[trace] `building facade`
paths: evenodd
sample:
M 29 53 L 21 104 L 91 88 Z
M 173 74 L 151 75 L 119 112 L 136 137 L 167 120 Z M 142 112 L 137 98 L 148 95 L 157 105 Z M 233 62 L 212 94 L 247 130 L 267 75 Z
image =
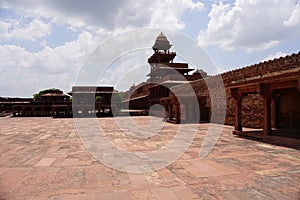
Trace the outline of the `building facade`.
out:
M 114 111 L 116 115 L 117 110 L 116 103 L 112 102 L 112 97 L 115 92 L 113 87 L 97 86 L 74 86 L 71 92 L 65 94 L 60 91 L 43 94 L 36 100 L 32 99 L 25 99 L 28 101 L 19 101 L 11 103 L 11 110 L 14 117 L 60 117 L 58 118 L 67 117 L 98 117 L 113 116 Z M 0 105 L 7 105 L 3 103 Z
M 70 103 L 70 96 L 66 94 L 65 94 L 61 91 L 54 91 L 56 92 L 51 92 L 43 94 L 36 99 L 31 99 L 30 101 L 24 102 L 15 103 L 12 107 L 14 117 L 41 117 L 54 116 L 55 112 L 54 107 L 57 105 L 69 105 Z M 68 113 L 65 113 L 66 116 L 72 114 Z
M 152 48 L 154 52 L 148 60 L 150 67 L 150 72 L 147 76 L 149 77 L 147 81 L 137 85 L 133 85 L 129 90 L 124 93 L 124 98 L 122 103 L 122 107 L 128 109 L 129 112 L 137 114 L 139 113 L 142 114 L 149 113 L 149 109 L 152 108 L 150 114 L 163 117 L 163 107 L 155 106 L 153 105 L 162 105 L 160 101 L 163 98 L 169 97 L 172 92 L 171 88 L 175 86 L 193 81 L 207 77 L 207 73 L 201 70 L 196 70 L 189 67 L 187 63 L 182 63 L 174 62 L 175 56 L 176 58 L 176 53 L 170 51 L 171 46 L 172 46 L 166 36 L 162 33 L 160 33 L 157 38 Z M 169 116 L 168 120 L 172 120 Z M 195 71 L 194 74 L 190 72 Z
M 150 67 L 149 79 L 144 83 L 132 87 L 130 91 L 126 92 L 127 96 L 125 101 L 130 103 L 129 109 L 139 109 L 150 110 L 152 105 L 159 104 L 160 114 L 167 121 L 175 123 L 184 122 L 211 122 L 212 107 L 211 94 L 207 86 L 207 82 L 214 87 L 219 87 L 217 83 L 215 84 L 216 79 L 221 77 L 226 95 L 224 105 L 226 111 L 224 120 L 219 120 L 213 121 L 213 123 L 223 123 L 235 126 L 234 134 L 270 140 L 282 141 L 286 143 L 298 141 L 300 147 L 300 122 L 300 51 L 299 53 L 249 66 L 227 72 L 214 76 L 208 76 L 204 71 L 198 71 L 190 76 L 188 73 L 194 69 L 189 69 L 187 63 L 173 63 L 176 53 L 169 51 L 171 45 L 165 36 L 161 33 L 157 38 L 153 47 L 154 53 L 148 60 Z M 187 87 L 193 87 L 193 95 L 187 94 Z M 192 95 L 196 96 L 197 102 L 190 101 Z M 254 131 L 245 131 L 245 128 L 254 128 Z M 215 95 L 214 99 L 218 100 L 218 95 Z M 183 99 L 180 103 L 178 97 Z M 218 108 L 213 110 L 218 113 Z M 199 111 L 198 116 L 195 110 Z M 280 139 L 276 139 L 277 135 Z

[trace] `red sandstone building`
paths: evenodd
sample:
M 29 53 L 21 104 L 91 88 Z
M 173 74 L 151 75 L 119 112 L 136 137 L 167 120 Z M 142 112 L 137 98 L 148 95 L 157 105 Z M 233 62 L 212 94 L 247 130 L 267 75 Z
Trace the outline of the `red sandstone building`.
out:
M 227 72 L 220 75 L 223 81 L 226 92 L 226 101 L 224 105 L 226 109 L 225 124 L 231 125 L 235 126 L 234 134 L 259 138 L 284 144 L 295 143 L 300 147 L 300 102 L 300 52 L 286 57 L 268 61 Z M 191 75 L 187 74 L 194 69 L 188 68 L 188 63 L 173 63 L 176 53 L 168 51 L 171 46 L 167 38 L 161 33 L 157 38 L 153 47 L 154 53 L 148 60 L 150 67 L 149 80 L 136 86 L 132 86 L 129 91 L 125 92 L 123 104 L 136 113 L 140 110 L 143 113 L 156 104 L 160 105 L 151 114 L 163 116 L 167 121 L 177 123 L 184 121 L 202 122 L 203 121 L 209 122 L 211 117 L 211 100 L 207 85 L 208 82 L 214 82 L 215 76 L 210 77 L 203 71 L 197 72 Z M 189 96 L 186 92 L 187 85 L 191 85 L 197 97 L 197 103 L 189 102 Z M 199 107 L 199 118 L 194 116 L 195 105 Z M 183 102 L 179 103 L 177 96 L 185 97 Z M 254 131 L 245 131 L 242 127 L 254 128 Z
M 48 116 L 59 117 L 98 117 L 111 116 L 113 115 L 113 111 L 117 110 L 115 104 L 111 102 L 112 96 L 115 92 L 113 87 L 107 87 L 103 86 L 99 87 L 95 86 L 74 86 L 71 92 L 68 93 L 68 95 L 61 92 L 56 92 L 48 93 L 41 95 L 37 100 L 29 99 L 25 99 L 13 102 L 2 102 L 2 104 L 9 108 L 13 111 L 13 116 L 18 117 L 44 117 Z M 72 99 L 70 98 L 72 95 Z
M 196 69 L 189 68 L 188 63 L 175 63 L 174 60 L 176 56 L 176 52 L 170 52 L 171 44 L 162 32 L 156 39 L 155 43 L 152 48 L 154 50 L 154 54 L 147 60 L 150 66 L 150 72 L 147 76 L 150 78 L 146 81 L 136 86 L 134 84 L 128 91 L 124 93 L 123 102 L 123 107 L 129 108 L 130 112 L 138 114 L 139 113 L 147 113 L 152 106 L 157 104 L 160 105 L 163 98 L 169 97 L 172 93 L 170 89 L 172 87 L 207 77 L 207 74 L 201 70 L 197 70 L 192 74 L 188 73 Z M 173 111 L 172 107 L 164 106 L 164 108 L 169 114 L 167 120 L 176 122 L 176 118 L 173 118 Z M 162 107 L 155 107 L 151 112 L 155 115 L 162 117 L 163 112 Z M 179 114 L 178 108 L 174 109 L 175 115 Z
M 70 103 L 70 96 L 60 91 L 56 91 L 54 92 L 50 92 L 42 95 L 37 99 L 36 100 L 32 99 L 28 101 L 20 102 L 16 103 L 12 105 L 13 115 L 13 116 L 18 117 L 40 117 L 51 116 L 55 115 L 56 111 L 53 109 L 55 105 L 69 105 Z M 65 113 L 65 116 L 70 115 L 70 113 Z
M 115 93 L 113 87 L 103 86 L 99 87 L 89 86 L 74 86 L 69 94 L 72 95 L 72 108 L 69 107 L 68 109 L 71 109 L 73 113 L 73 117 L 97 117 L 112 116 L 116 114 L 117 113 L 112 113 L 117 111 L 116 105 L 112 100 L 113 94 Z

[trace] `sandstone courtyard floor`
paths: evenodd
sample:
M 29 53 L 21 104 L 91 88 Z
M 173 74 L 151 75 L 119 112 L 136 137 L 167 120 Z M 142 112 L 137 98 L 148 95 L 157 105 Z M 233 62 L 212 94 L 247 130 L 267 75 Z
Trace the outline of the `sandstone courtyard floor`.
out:
M 33 118 L 19 118 L 1 117 L 0 125 L 0 199 L 51 199 L 55 200 L 64 199 L 102 199 L 106 200 L 119 199 L 159 199 L 163 200 L 184 199 L 274 199 L 300 199 L 300 151 L 290 148 L 282 147 L 242 138 L 232 135 L 233 126 L 224 126 L 215 146 L 205 158 L 199 158 L 199 150 L 206 136 L 206 130 L 210 124 L 199 124 L 197 134 L 191 146 L 176 160 L 167 166 L 152 172 L 136 173 L 123 172 L 106 166 L 92 156 L 87 150 L 80 139 L 73 119 Z M 146 139 L 140 139 L 128 136 L 114 124 L 114 118 L 100 118 L 99 121 L 111 142 L 119 148 L 129 151 L 152 151 L 162 147 L 173 138 L 180 125 L 166 123 L 160 133 Z M 150 117 L 133 117 L 134 123 L 141 125 L 149 123 Z

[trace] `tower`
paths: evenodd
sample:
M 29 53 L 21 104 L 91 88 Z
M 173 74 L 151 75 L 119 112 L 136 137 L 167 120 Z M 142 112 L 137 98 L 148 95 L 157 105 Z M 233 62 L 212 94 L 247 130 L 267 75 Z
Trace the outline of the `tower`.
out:
M 189 68 L 187 63 L 174 63 L 173 61 L 176 56 L 176 52 L 170 52 L 171 45 L 169 41 L 165 35 L 161 32 L 157 37 L 155 42 L 152 48 L 154 52 L 152 56 L 148 59 L 148 63 L 151 65 L 150 72 L 148 75 L 150 77 L 149 80 L 158 83 L 162 80 L 166 80 L 165 76 L 170 76 L 166 79 L 173 80 L 184 80 L 182 79 L 186 74 L 187 76 L 188 72 L 194 70 Z

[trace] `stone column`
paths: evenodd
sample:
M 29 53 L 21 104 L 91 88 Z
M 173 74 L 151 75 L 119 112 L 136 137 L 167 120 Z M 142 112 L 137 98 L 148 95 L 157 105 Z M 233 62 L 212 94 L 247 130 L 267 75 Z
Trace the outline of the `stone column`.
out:
M 271 135 L 272 131 L 271 126 L 271 97 L 270 92 L 268 86 L 268 85 L 261 84 L 260 86 L 259 84 L 259 92 L 263 99 L 263 111 L 264 109 L 263 118 L 263 134 L 265 138 L 267 135 Z
M 235 99 L 235 130 L 238 131 L 242 131 L 242 113 L 241 115 L 242 107 L 242 97 L 240 96 L 236 98 Z
M 272 133 L 271 126 L 271 98 L 270 96 L 267 96 L 263 97 L 264 116 L 263 127 L 263 133 L 266 137 L 266 135 L 270 135 Z
M 242 114 L 241 115 L 242 107 L 242 99 L 243 99 L 241 94 L 239 94 L 239 92 L 237 88 L 233 88 L 232 90 L 231 88 L 231 96 L 234 97 L 235 101 L 235 131 L 237 132 L 241 132 L 242 130 L 242 118 L 241 120 Z

